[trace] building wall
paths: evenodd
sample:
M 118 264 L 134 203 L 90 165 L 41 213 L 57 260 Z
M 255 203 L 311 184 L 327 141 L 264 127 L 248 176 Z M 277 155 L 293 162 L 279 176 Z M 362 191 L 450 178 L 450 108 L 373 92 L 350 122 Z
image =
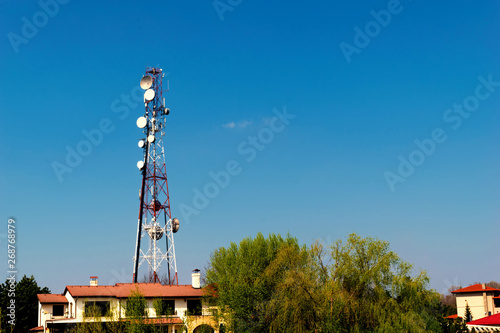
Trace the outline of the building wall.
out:
M 39 304 L 39 326 L 46 326 L 46 321 L 48 320 L 67 317 L 68 319 L 75 318 L 76 322 L 93 321 L 89 318 L 84 318 L 84 310 L 85 302 L 90 301 L 109 301 L 114 314 L 114 318 L 109 318 L 103 317 L 99 318 L 100 321 L 117 320 L 125 318 L 125 309 L 126 299 L 119 299 L 112 297 L 99 297 L 73 298 L 70 293 L 66 293 L 66 298 L 68 299 L 68 303 L 64 305 L 64 312 L 65 316 L 61 317 L 52 317 L 53 304 Z M 163 298 L 174 300 L 175 304 L 175 316 L 181 318 L 188 326 L 188 331 L 191 332 L 198 326 L 202 324 L 207 324 L 213 327 L 216 333 L 218 332 L 218 324 L 214 321 L 208 308 L 202 304 L 202 316 L 190 316 L 186 321 L 187 307 L 187 300 L 192 298 Z M 148 315 L 151 319 L 156 317 L 156 312 L 153 305 L 154 298 L 146 298 Z M 176 330 L 181 331 L 183 324 L 179 324 L 169 327 L 172 331 Z
M 64 303 L 64 315 L 62 316 L 54 316 L 53 313 L 53 305 L 55 304 L 46 303 L 40 304 L 42 303 L 38 302 L 39 306 L 38 307 L 38 326 L 44 326 L 45 328 L 45 324 L 46 320 L 67 318 L 68 316 L 68 305 Z M 62 304 L 58 304 L 56 305 L 60 305 Z
M 116 319 L 126 318 L 126 299 L 117 299 L 113 297 L 94 297 L 90 298 L 84 298 L 72 299 L 72 301 L 76 303 L 76 318 L 78 322 L 83 320 L 85 302 L 90 301 L 109 301 L 111 309 L 114 314 Z M 187 298 L 165 298 L 166 300 L 171 299 L 175 301 L 175 309 L 176 313 L 175 315 L 182 318 L 186 316 L 187 310 Z M 146 299 L 147 305 L 147 311 L 148 317 L 152 318 L 156 317 L 156 312 L 153 305 L 154 300 L 155 299 L 151 298 Z M 202 314 L 205 316 L 210 315 L 210 312 L 206 306 L 202 304 Z M 71 318 L 75 317 L 74 314 Z
M 44 325 L 44 322 L 42 322 L 43 316 L 43 312 L 42 305 L 39 301 L 38 303 L 38 326 L 40 326 Z
M 75 318 L 76 314 L 75 300 L 69 292 L 67 291 L 64 296 L 67 298 L 69 305 L 69 318 Z
M 486 316 L 491 312 L 491 314 L 500 313 L 500 309 L 494 307 L 493 293 L 489 292 L 480 292 L 476 293 L 457 294 L 456 298 L 457 306 L 457 315 L 463 318 L 465 314 L 465 308 L 467 303 L 471 310 L 472 315 L 474 320 L 482 318 Z
M 121 305 L 118 299 L 111 297 L 89 297 L 87 298 L 76 298 L 75 303 L 76 315 L 75 317 L 77 322 L 89 321 L 90 318 L 84 318 L 84 313 L 85 303 L 87 302 L 110 301 L 110 307 L 114 316 L 110 318 L 102 317 L 101 319 L 102 321 L 115 320 L 120 318 L 120 313 Z M 121 318 L 123 318 L 125 313 L 123 309 L 123 315 Z

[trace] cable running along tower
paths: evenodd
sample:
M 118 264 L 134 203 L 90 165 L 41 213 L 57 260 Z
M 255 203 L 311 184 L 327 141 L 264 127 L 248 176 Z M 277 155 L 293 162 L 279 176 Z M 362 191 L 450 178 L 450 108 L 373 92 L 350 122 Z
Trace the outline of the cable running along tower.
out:
M 160 266 L 165 262 L 168 266 L 166 275 L 167 281 L 161 281 L 171 285 L 178 285 L 177 269 L 176 264 L 174 241 L 174 234 L 179 230 L 179 220 L 171 217 L 170 201 L 168 187 L 163 140 L 165 133 L 166 117 L 169 113 L 169 109 L 165 107 L 165 100 L 163 96 L 162 83 L 164 76 L 162 69 L 148 67 L 140 82 L 141 89 L 145 90 L 144 95 L 145 114 L 137 119 L 137 126 L 143 130 L 145 138 L 140 139 L 138 145 L 143 151 L 143 159 L 138 162 L 137 166 L 142 173 L 142 181 L 140 193 L 140 203 L 135 254 L 134 259 L 133 282 L 137 283 L 139 267 L 146 262 L 148 265 L 147 282 L 160 282 L 159 273 Z

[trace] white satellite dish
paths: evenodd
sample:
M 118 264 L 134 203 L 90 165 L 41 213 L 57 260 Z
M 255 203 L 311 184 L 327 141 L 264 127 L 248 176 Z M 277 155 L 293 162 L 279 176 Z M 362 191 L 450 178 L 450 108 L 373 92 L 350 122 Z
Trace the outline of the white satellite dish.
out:
M 147 139 L 147 140 L 149 143 L 153 143 L 155 140 L 155 136 L 153 135 L 149 135 Z
M 144 161 L 138 161 L 137 164 L 138 169 L 141 170 L 144 168 L 144 163 L 145 165 Z
M 145 141 L 144 140 L 140 140 L 138 143 L 139 148 L 143 148 L 145 145 Z
M 142 116 L 138 118 L 136 122 L 137 126 L 142 129 L 143 128 L 147 125 L 147 119 L 144 117 Z
M 151 239 L 153 239 L 158 240 L 162 238 L 163 234 L 164 233 L 162 228 L 158 225 L 155 226 L 150 228 L 149 227 L 148 233 Z
M 153 80 L 152 76 L 146 75 L 144 76 L 143 76 L 140 82 L 140 86 L 143 90 L 147 90 L 148 89 L 152 86 Z
M 155 93 L 153 89 L 147 89 L 144 95 L 144 100 L 148 102 L 149 102 L 154 99 L 155 95 Z

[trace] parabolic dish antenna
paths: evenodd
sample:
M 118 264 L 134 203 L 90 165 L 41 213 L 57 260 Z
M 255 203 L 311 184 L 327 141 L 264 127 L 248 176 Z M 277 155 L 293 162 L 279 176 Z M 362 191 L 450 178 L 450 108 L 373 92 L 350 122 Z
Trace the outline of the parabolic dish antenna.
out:
M 149 89 L 145 91 L 144 97 L 145 101 L 149 102 L 153 100 L 155 96 L 155 91 L 153 89 Z
M 143 76 L 140 82 L 140 86 L 143 90 L 147 90 L 148 89 L 152 86 L 153 80 L 152 76 L 146 75 L 144 76 Z
M 177 218 L 173 218 L 171 223 L 172 227 L 172 232 L 176 233 L 179 229 L 179 224 L 180 226 L 179 220 Z
M 153 239 L 158 240 L 162 238 L 163 234 L 163 230 L 160 226 L 156 225 L 157 226 L 151 227 L 148 231 L 148 233 L 151 239 Z
M 138 161 L 137 164 L 138 169 L 141 170 L 144 168 L 144 163 L 145 165 L 144 161 Z
M 144 117 L 142 116 L 138 118 L 136 122 L 137 126 L 142 129 L 143 128 L 147 125 L 147 119 Z

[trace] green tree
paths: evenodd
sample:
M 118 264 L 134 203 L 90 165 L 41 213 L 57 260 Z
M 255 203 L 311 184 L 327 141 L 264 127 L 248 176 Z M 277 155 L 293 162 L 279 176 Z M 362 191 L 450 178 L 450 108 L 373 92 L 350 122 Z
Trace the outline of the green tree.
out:
M 231 243 L 228 248 L 219 248 L 212 253 L 209 266 L 206 272 L 206 284 L 210 286 L 207 290 L 207 299 L 210 304 L 216 306 L 214 313 L 216 320 L 225 322 L 228 331 L 249 332 L 258 332 L 269 331 L 269 322 L 266 318 L 266 306 L 270 299 L 277 282 L 275 276 L 264 274 L 271 262 L 275 259 L 280 247 L 285 244 L 291 245 L 298 244 L 297 240 L 289 236 L 285 238 L 272 234 L 266 238 L 260 233 L 254 238 L 245 238 L 239 244 Z
M 401 260 L 398 255 L 389 249 L 389 243 L 369 237 L 364 238 L 352 233 L 344 244 L 340 239 L 331 245 L 328 258 L 331 263 L 328 267 L 329 273 L 328 286 L 327 290 L 335 309 L 336 314 L 325 322 L 332 326 L 344 330 L 348 327 L 350 331 L 410 331 L 414 332 L 441 331 L 439 320 L 439 294 L 427 289 L 429 279 L 424 271 L 412 277 L 413 266 Z
M 464 316 L 464 320 L 466 323 L 472 321 L 473 318 L 471 310 L 468 304 L 466 304 Z
M 102 333 L 106 332 L 104 324 L 102 321 L 102 313 L 101 308 L 95 305 L 95 303 L 87 302 L 84 308 L 83 319 L 82 323 L 77 324 L 75 331 L 78 333 Z
M 153 308 L 155 309 L 155 313 L 157 318 L 162 316 L 163 314 L 163 313 L 167 312 L 167 309 L 165 309 L 165 305 L 163 301 L 160 299 L 154 299 L 153 302 Z
M 3 332 L 27 332 L 32 328 L 37 326 L 38 320 L 38 301 L 37 294 L 43 294 L 50 293 L 50 290 L 46 287 L 42 288 L 38 286 L 34 276 L 28 277 L 25 274 L 20 281 L 11 280 L 7 279 L 5 283 L 0 284 L 0 304 L 1 308 L 0 319 L 0 326 Z M 15 299 L 15 326 L 10 325 L 9 321 L 11 320 L 7 307 L 10 305 L 11 299 Z M 15 296 L 12 295 L 12 290 L 15 290 Z
M 125 307 L 125 315 L 127 319 L 127 330 L 131 333 L 148 332 L 150 328 L 146 322 L 147 314 L 147 302 L 143 295 L 142 295 L 136 286 L 136 290 L 132 291 L 130 296 L 127 299 Z
M 271 235 L 266 239 L 259 233 L 255 239 L 246 238 L 238 245 L 232 243 L 228 249 L 220 248 L 213 253 L 206 275 L 207 300 L 216 307 L 216 313 L 227 325 L 227 331 L 248 332 L 280 331 L 295 332 L 442 332 L 443 317 L 439 294 L 428 289 L 429 278 L 424 271 L 413 275 L 413 267 L 399 258 L 394 252 L 390 251 L 389 243 L 368 237 L 364 239 L 352 233 L 345 242 L 339 240 L 326 247 L 321 244 L 315 244 L 309 248 L 299 245 L 295 238 Z
M 313 252 L 308 250 L 305 246 L 299 247 L 298 243 L 283 244 L 278 251 L 275 258 L 266 269 L 264 273 L 266 279 L 276 281 L 270 299 L 266 305 L 266 317 L 270 324 L 270 330 L 274 332 L 309 332 L 321 328 L 321 321 L 325 315 L 324 310 L 329 307 L 325 299 L 325 292 L 324 288 L 325 276 L 318 265 Z
M 91 302 L 85 304 L 82 322 L 76 324 L 69 332 L 78 333 L 113 333 L 124 332 L 124 324 L 118 320 L 119 316 L 117 308 L 111 305 L 106 310 L 106 312 L 103 316 L 102 308 Z M 103 317 L 106 319 L 103 322 Z

